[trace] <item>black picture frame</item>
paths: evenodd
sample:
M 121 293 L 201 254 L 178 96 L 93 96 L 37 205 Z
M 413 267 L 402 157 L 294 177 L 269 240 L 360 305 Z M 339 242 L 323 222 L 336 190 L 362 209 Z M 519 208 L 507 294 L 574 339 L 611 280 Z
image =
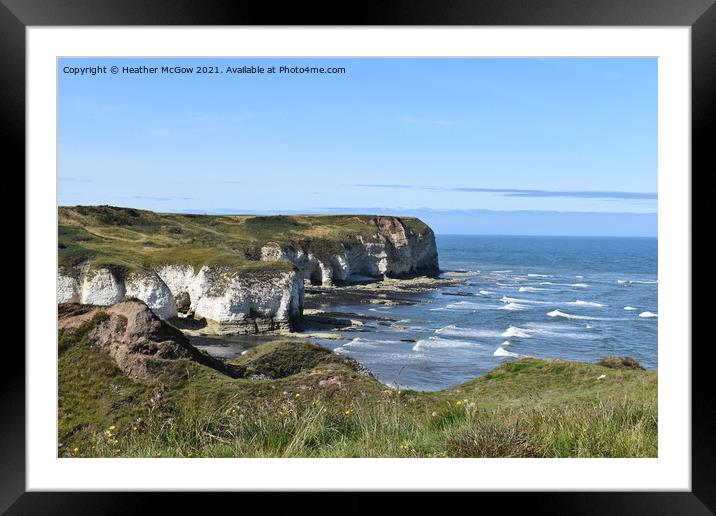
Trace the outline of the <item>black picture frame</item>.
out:
M 63 0 L 0 0 L 0 135 L 7 148 L 3 156 L 16 166 L 5 170 L 6 178 L 25 168 L 25 29 L 34 26 L 147 25 L 444 25 L 659 26 L 691 26 L 692 64 L 692 170 L 703 176 L 715 169 L 709 128 L 713 128 L 716 110 L 716 7 L 713 0 L 518 0 L 365 2 L 342 5 L 340 10 L 323 10 L 313 4 L 289 4 L 278 10 L 272 3 L 253 4 L 215 0 Z M 716 504 L 714 444 L 716 407 L 711 380 L 712 344 L 671 343 L 692 349 L 692 488 L 691 492 L 479 493 L 478 503 L 493 502 L 500 506 L 509 500 L 509 508 L 521 507 L 532 513 L 567 514 L 713 514 Z M 217 503 L 216 496 L 225 501 L 226 495 L 205 493 L 192 497 L 177 493 L 51 493 L 25 492 L 25 351 L 15 342 L 5 341 L 0 393 L 0 510 L 12 514 L 123 514 L 151 507 L 150 502 L 160 502 L 163 512 L 187 512 L 195 504 Z M 373 510 L 354 493 L 336 505 L 325 506 L 344 511 Z M 272 496 L 272 512 L 296 506 L 301 497 Z M 267 495 L 242 493 L 242 505 L 261 502 Z M 24 251 L 5 260 L 19 268 L 25 260 Z M 423 504 L 423 495 L 417 494 L 401 508 Z M 23 239 L 16 224 L 17 240 Z

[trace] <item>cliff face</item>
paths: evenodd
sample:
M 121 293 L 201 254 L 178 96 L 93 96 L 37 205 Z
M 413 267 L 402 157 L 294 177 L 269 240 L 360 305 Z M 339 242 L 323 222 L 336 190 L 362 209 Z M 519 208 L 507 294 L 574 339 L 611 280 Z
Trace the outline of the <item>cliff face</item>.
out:
M 240 274 L 226 267 L 214 266 L 204 266 L 196 273 L 192 265 L 166 265 L 158 267 L 153 271 L 135 272 L 124 275 L 105 268 L 93 269 L 85 265 L 75 270 L 60 269 L 58 277 L 58 303 L 78 302 L 83 304 L 108 305 L 133 297 L 141 300 L 161 319 L 169 319 L 178 315 L 176 298 L 188 298 L 188 312 L 192 312 L 197 318 L 203 317 L 221 323 L 222 329 L 227 332 L 248 333 L 271 330 L 289 329 L 292 319 L 301 315 L 303 303 L 303 282 L 296 272 L 271 273 L 263 272 Z
M 136 298 L 144 302 L 160 319 L 170 319 L 182 313 L 218 322 L 223 332 L 246 333 L 290 329 L 293 320 L 303 313 L 304 280 L 323 285 L 345 282 L 355 275 L 396 278 L 438 274 L 438 261 L 434 233 L 419 220 L 393 217 L 343 216 L 208 216 L 160 214 L 138 210 L 102 206 L 60 208 L 58 302 L 100 305 L 111 305 L 127 298 Z
M 374 234 L 369 236 L 357 235 L 339 241 L 339 249 L 319 257 L 311 251 L 310 243 L 304 248 L 297 248 L 293 245 L 270 242 L 261 248 L 261 259 L 265 261 L 289 260 L 293 263 L 303 279 L 310 280 L 312 284 L 330 285 L 336 282 L 344 282 L 353 275 L 397 278 L 421 275 L 435 275 L 439 272 L 437 251 L 434 233 L 427 226 L 420 232 L 413 230 L 398 217 L 375 217 L 368 222 L 375 228 Z
M 291 321 L 302 313 L 303 303 L 303 281 L 295 271 L 283 272 L 268 272 L 264 271 L 241 273 L 222 266 L 205 266 L 195 273 L 193 266 L 183 265 L 165 265 L 157 268 L 157 274 L 165 283 L 175 296 L 189 297 L 189 312 L 194 312 L 196 317 L 201 317 L 220 322 L 226 331 L 246 332 L 250 333 L 263 331 L 289 329 Z

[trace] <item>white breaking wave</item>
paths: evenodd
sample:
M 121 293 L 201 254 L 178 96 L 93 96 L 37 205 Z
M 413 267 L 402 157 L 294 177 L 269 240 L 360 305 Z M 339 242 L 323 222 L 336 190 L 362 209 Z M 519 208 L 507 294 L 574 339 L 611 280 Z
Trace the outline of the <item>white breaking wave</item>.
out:
M 601 307 L 605 307 L 609 305 L 607 305 L 594 302 L 585 301 L 579 300 L 575 300 L 577 301 L 565 303 L 571 305 L 580 306 Z
M 555 303 L 544 301 L 540 301 L 520 298 L 516 298 L 505 296 L 500 299 L 503 303 L 508 303 L 531 304 L 541 304 L 554 305 Z
M 548 289 L 533 287 L 520 287 L 518 291 L 521 292 L 537 292 L 544 291 L 548 290 Z
M 358 337 L 353 339 L 350 341 L 335 349 L 334 348 L 334 352 L 339 353 L 346 353 L 355 348 L 365 349 L 376 348 L 383 344 L 397 344 L 401 342 L 397 340 L 371 340 Z
M 424 349 L 437 348 L 468 348 L 477 346 L 477 344 L 466 341 L 453 340 L 449 339 L 445 339 L 438 337 L 430 337 L 427 339 L 421 339 L 411 348 L 415 351 L 419 351 Z
M 445 308 L 455 310 L 471 310 L 479 308 L 481 305 L 477 303 L 466 301 L 460 301 L 460 302 L 448 304 Z
M 359 337 L 353 339 L 349 342 L 342 346 L 359 347 L 374 347 L 380 344 L 397 344 L 401 341 L 397 340 L 381 339 L 367 339 Z
M 639 317 L 646 318 L 655 318 L 659 316 L 657 315 L 659 314 L 648 311 L 645 311 L 641 313 L 640 312 Z
M 571 285 L 572 287 L 583 288 L 588 288 L 589 286 L 588 284 L 582 283 L 576 283 Z
M 506 304 L 499 308 L 499 310 L 517 311 L 524 310 L 528 309 L 530 307 L 526 305 L 513 302 L 511 302 Z
M 617 280 L 617 283 L 629 285 L 630 284 L 658 284 L 658 281 L 654 280 L 655 281 L 639 280 Z
M 538 274 L 531 273 L 526 275 L 529 277 L 549 277 L 549 275 L 539 274 Z
M 546 282 L 541 282 L 538 284 L 543 285 L 551 285 L 560 286 L 565 284 L 552 282 L 548 281 L 544 281 Z
M 592 317 L 575 315 L 566 313 L 559 310 L 555 310 L 546 314 L 550 317 L 559 317 L 567 319 L 584 320 L 593 320 L 596 318 Z
M 508 351 L 501 346 L 494 351 L 493 356 L 501 357 L 513 357 L 518 358 L 522 356 L 522 355 Z M 507 342 L 502 344 L 504 345 L 509 344 L 509 342 Z
M 511 270 L 496 270 L 491 272 L 495 273 L 509 273 L 514 272 Z
M 584 276 L 582 275 L 576 275 L 575 278 L 580 279 L 584 278 Z
M 593 340 L 595 335 L 587 332 L 581 333 L 582 332 L 576 333 L 574 327 L 568 324 L 563 324 L 551 322 L 547 323 L 528 322 L 523 324 L 528 332 L 543 337 L 552 337 L 562 339 L 587 340 Z
M 518 327 L 511 326 L 505 330 L 501 335 L 508 338 L 512 337 L 519 338 L 531 338 L 531 335 L 522 329 Z
M 455 325 L 449 325 L 438 329 L 433 333 L 441 335 L 462 337 L 485 338 L 498 337 L 502 335 L 499 330 L 490 330 L 478 329 L 462 328 Z
M 485 290 L 481 290 L 480 289 L 479 294 L 484 295 L 490 295 L 493 293 L 490 291 Z
M 638 310 L 637 308 L 630 306 L 625 306 L 623 309 L 627 311 L 634 311 Z

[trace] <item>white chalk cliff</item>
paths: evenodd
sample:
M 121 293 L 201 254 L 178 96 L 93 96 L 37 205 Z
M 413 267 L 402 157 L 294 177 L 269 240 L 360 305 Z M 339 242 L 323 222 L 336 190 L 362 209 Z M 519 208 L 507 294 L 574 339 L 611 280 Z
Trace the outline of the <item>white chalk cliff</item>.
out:
M 369 239 L 359 235 L 340 243 L 340 251 L 319 258 L 311 252 L 310 245 L 305 249 L 273 242 L 268 243 L 261 248 L 261 259 L 266 261 L 289 260 L 294 264 L 303 279 L 310 280 L 312 284 L 331 285 L 334 281 L 343 282 L 353 275 L 376 277 L 407 277 L 417 275 L 433 275 L 438 273 L 438 257 L 434 233 L 428 228 L 425 232 L 419 233 L 412 230 L 397 217 L 375 217 L 372 221 L 376 228 L 376 233 Z
M 348 280 L 353 275 L 380 277 L 401 277 L 438 273 L 437 251 L 433 232 L 428 228 L 422 232 L 416 232 L 396 217 L 374 217 L 371 221 L 376 233 L 369 237 L 358 235 L 331 244 L 332 254 L 325 251 L 314 254 L 310 242 L 301 248 L 269 241 L 261 247 L 260 259 L 266 261 L 288 260 L 294 265 L 293 270 L 255 270 L 243 271 L 224 266 L 206 265 L 200 267 L 184 264 L 164 264 L 148 269 L 123 273 L 85 263 L 72 268 L 60 267 L 58 272 L 57 293 L 59 303 L 74 302 L 98 305 L 110 305 L 127 298 L 136 298 L 144 302 L 160 319 L 170 319 L 177 316 L 179 311 L 219 322 L 224 331 L 244 333 L 289 329 L 293 320 L 303 313 L 304 279 L 316 284 L 327 285 Z
M 141 299 L 160 319 L 168 319 L 177 316 L 176 296 L 189 294 L 190 309 L 197 318 L 204 317 L 221 323 L 227 331 L 231 329 L 242 332 L 289 329 L 291 319 L 301 314 L 303 303 L 303 282 L 294 271 L 273 273 L 264 271 L 242 274 L 219 266 L 204 266 L 195 272 L 192 265 L 166 265 L 158 267 L 153 271 L 133 272 L 123 276 L 106 268 L 92 269 L 86 265 L 70 270 L 61 267 L 58 276 L 58 303 L 77 302 L 85 304 L 110 305 L 127 298 Z

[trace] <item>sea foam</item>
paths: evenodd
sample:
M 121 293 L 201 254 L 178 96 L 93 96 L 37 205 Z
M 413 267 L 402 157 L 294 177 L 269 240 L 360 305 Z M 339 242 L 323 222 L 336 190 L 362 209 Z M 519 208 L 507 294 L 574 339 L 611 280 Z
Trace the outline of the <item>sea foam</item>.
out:
M 514 326 L 511 326 L 505 330 L 501 335 L 508 338 L 512 337 L 519 338 L 529 338 L 532 336 L 522 329 Z
M 523 325 L 530 334 L 532 334 L 543 337 L 551 337 L 563 339 L 588 340 L 594 340 L 594 335 L 587 332 L 574 332 L 575 328 L 568 324 L 563 324 L 551 322 L 547 323 L 528 322 Z
M 449 325 L 438 329 L 433 333 L 440 335 L 462 337 L 485 338 L 498 337 L 502 335 L 499 330 L 473 329 L 459 327 L 455 325 Z
M 368 349 L 377 348 L 385 344 L 398 344 L 401 342 L 397 340 L 377 339 L 373 340 L 357 337 L 333 350 L 336 353 L 346 353 L 353 349 Z
M 555 310 L 546 314 L 550 317 L 558 317 L 567 319 L 584 320 L 592 320 L 596 319 L 592 317 L 575 315 L 563 312 L 559 310 Z
M 478 346 L 476 343 L 442 338 L 433 336 L 426 339 L 419 340 L 412 348 L 415 351 L 420 351 L 425 349 L 440 348 L 468 348 Z
M 569 305 L 581 306 L 598 307 L 605 307 L 609 305 L 607 305 L 595 302 L 592 302 L 580 300 L 576 300 L 576 301 L 566 303 Z
M 551 302 L 534 300 L 521 298 L 516 298 L 504 296 L 499 300 L 505 303 L 531 304 L 543 304 L 552 305 L 555 304 Z
M 449 310 L 472 310 L 480 308 L 481 304 L 467 301 L 460 301 L 460 302 L 448 304 L 445 308 Z
M 514 302 L 510 302 L 500 307 L 499 310 L 515 311 L 519 311 L 528 309 L 530 307 L 529 306 L 522 304 L 521 304 Z
M 533 287 L 521 287 L 517 290 L 520 292 L 537 292 L 544 291 L 548 290 L 548 289 Z
M 513 352 L 507 351 L 503 346 L 511 344 L 507 340 L 505 343 L 494 351 L 493 356 L 500 357 L 511 357 L 518 358 L 522 356 L 518 354 Z

